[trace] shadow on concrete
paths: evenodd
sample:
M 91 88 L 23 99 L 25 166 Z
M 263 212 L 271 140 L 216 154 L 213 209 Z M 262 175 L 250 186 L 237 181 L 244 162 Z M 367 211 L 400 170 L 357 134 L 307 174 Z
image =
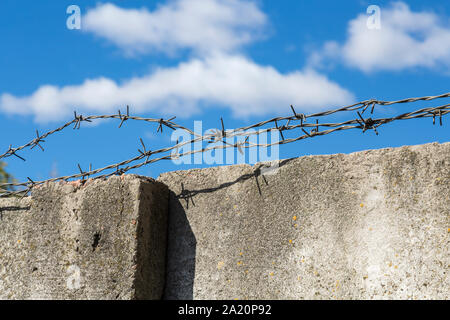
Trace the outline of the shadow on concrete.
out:
M 248 174 L 243 175 L 236 179 L 232 181 L 223 183 L 216 187 L 196 190 L 189 190 L 185 189 L 182 183 L 182 190 L 180 194 L 176 196 L 178 200 L 179 199 L 186 201 L 186 207 L 189 208 L 190 203 L 195 207 L 195 202 L 193 201 L 193 197 L 198 194 L 205 193 L 211 193 L 231 186 L 239 182 L 254 178 L 258 189 L 259 194 L 262 196 L 260 185 L 260 179 L 267 185 L 268 185 L 267 179 L 263 173 L 264 163 L 259 163 L 261 164 L 256 165 L 253 172 Z M 292 158 L 288 159 L 280 160 L 278 166 L 280 168 L 296 158 Z
M 260 195 L 262 196 L 260 183 L 268 184 L 267 180 L 263 173 L 264 164 L 258 164 L 251 173 L 243 175 L 232 181 L 224 183 L 216 187 L 193 190 L 189 190 L 185 189 L 183 183 L 181 193 L 177 195 L 172 191 L 170 191 L 169 202 L 168 241 L 166 264 L 166 276 L 165 287 L 163 297 L 164 300 L 192 300 L 194 296 L 194 289 L 196 248 L 197 242 L 194 234 L 181 201 L 186 201 L 185 206 L 188 210 L 190 205 L 195 206 L 194 196 L 203 193 L 211 193 L 228 187 L 243 181 L 254 178 Z M 280 168 L 295 158 L 282 160 L 278 164 Z
M 166 265 L 166 276 L 165 287 L 163 297 L 164 300 L 193 300 L 195 270 L 196 248 L 197 242 L 195 236 L 191 228 L 184 209 L 176 195 L 171 190 L 169 198 L 168 242 Z

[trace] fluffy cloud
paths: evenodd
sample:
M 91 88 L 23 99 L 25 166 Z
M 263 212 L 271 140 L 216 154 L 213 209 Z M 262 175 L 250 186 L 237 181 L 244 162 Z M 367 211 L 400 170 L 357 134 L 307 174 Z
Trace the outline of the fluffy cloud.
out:
M 18 97 L 7 93 L 0 95 L 0 109 L 11 114 L 32 115 L 39 123 L 62 119 L 71 115 L 74 109 L 84 114 L 116 112 L 119 107 L 132 106 L 132 112 L 182 116 L 189 117 L 204 108 L 220 106 L 229 109 L 237 116 L 263 115 L 271 113 L 288 112 L 290 103 L 296 105 L 298 111 L 308 111 L 353 102 L 354 98 L 352 94 L 324 76 L 311 70 L 299 70 L 283 74 L 272 67 L 259 65 L 239 53 L 239 47 L 256 39 L 267 21 L 265 14 L 252 2 L 240 0 L 175 0 L 150 12 L 146 9 L 124 9 L 111 4 L 101 4 L 87 12 L 83 22 L 83 29 L 106 39 L 130 53 L 154 51 L 169 53 L 182 49 L 192 50 L 194 58 L 170 68 L 160 68 L 142 77 L 132 78 L 119 83 L 112 79 L 101 77 L 86 80 L 80 84 L 61 87 L 50 85 L 43 85 L 30 95 Z
M 413 12 L 404 2 L 395 2 L 389 7 L 381 9 L 381 29 L 368 29 L 367 24 L 368 15 L 363 14 L 350 21 L 348 25 L 348 33 L 346 41 L 342 44 L 332 41 L 326 43 L 321 51 L 313 54 L 310 61 L 314 65 L 333 60 L 340 60 L 349 66 L 357 68 L 365 72 L 370 72 L 382 70 L 401 70 L 414 67 L 439 68 L 445 67 L 447 70 L 450 66 L 450 23 L 448 19 L 444 20 L 434 13 L 430 12 Z
M 354 101 L 353 95 L 325 77 L 311 70 L 297 71 L 285 74 L 279 72 L 271 66 L 261 66 L 240 55 L 215 54 L 206 58 L 193 59 L 172 68 L 161 68 L 144 77 L 134 78 L 122 83 L 117 83 L 113 80 L 104 78 L 90 79 L 79 85 L 60 87 L 46 85 L 41 87 L 29 96 L 21 97 L 6 94 L 0 95 L 0 109 L 12 114 L 34 115 L 37 121 L 44 122 L 61 119 L 71 114 L 75 108 L 80 112 L 116 112 L 119 107 L 129 104 L 135 112 L 152 112 L 187 117 L 199 111 L 199 106 L 220 105 L 230 108 L 236 116 L 264 115 L 269 113 L 288 112 L 290 103 L 296 105 L 298 110 L 313 110 L 326 108 L 336 104 L 345 104 Z
M 100 4 L 95 8 L 88 11 L 83 21 L 83 30 L 108 40 L 129 53 L 141 53 L 149 51 L 161 51 L 169 54 L 180 49 L 190 49 L 201 54 L 216 52 L 229 52 L 251 41 L 260 35 L 262 28 L 266 23 L 266 16 L 254 3 L 240 0 L 178 0 L 173 1 L 150 12 L 146 8 L 138 9 L 124 9 L 111 4 Z

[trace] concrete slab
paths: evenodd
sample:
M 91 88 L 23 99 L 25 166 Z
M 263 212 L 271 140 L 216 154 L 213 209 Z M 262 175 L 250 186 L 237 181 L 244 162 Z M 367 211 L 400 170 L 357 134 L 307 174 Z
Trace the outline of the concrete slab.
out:
M 164 281 L 167 229 L 168 191 L 165 186 L 151 179 L 132 175 L 111 177 L 107 180 L 90 180 L 82 186 L 79 182 L 48 184 L 33 191 L 33 195 L 22 200 L 12 198 L 0 199 L 0 299 L 160 299 L 163 293 Z
M 172 299 L 449 299 L 450 285 L 448 274 L 449 257 L 450 177 L 450 143 L 434 144 L 366 151 L 346 155 L 342 154 L 304 157 L 282 161 L 274 175 L 261 175 L 263 166 L 236 165 L 165 173 L 157 179 L 170 188 L 169 240 L 165 298 Z

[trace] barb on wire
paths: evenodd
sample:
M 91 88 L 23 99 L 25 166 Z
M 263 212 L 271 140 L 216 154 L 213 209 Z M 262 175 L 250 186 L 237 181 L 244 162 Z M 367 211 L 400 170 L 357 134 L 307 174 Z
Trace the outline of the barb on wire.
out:
M 144 143 L 141 137 L 140 140 L 140 141 L 143 148 L 143 150 L 142 152 L 139 148 L 138 151 L 143 157 L 146 157 L 146 162 L 147 162 L 152 153 L 151 154 L 151 150 L 147 151 Z
M 222 138 L 225 138 L 226 136 L 226 132 L 224 126 L 223 118 L 221 116 L 220 121 L 221 119 L 222 133 Z
M 238 152 L 240 152 L 243 156 L 244 152 L 243 149 L 242 149 L 248 141 L 249 137 L 250 136 L 247 136 L 244 141 L 241 142 L 237 142 L 235 145 L 236 149 L 237 147 Z
M 88 178 L 89 176 L 89 174 L 84 172 L 81 167 L 79 163 L 78 166 L 79 170 L 82 175 L 82 180 L 85 180 L 86 175 Z
M 129 107 L 127 104 L 127 108 L 126 115 L 122 115 L 120 109 L 118 111 L 119 117 L 121 120 L 120 125 L 119 123 L 119 128 L 121 128 L 124 122 L 129 119 L 130 115 L 129 117 Z
M 441 127 L 442 125 L 442 110 L 438 110 L 438 111 L 429 112 L 432 114 L 433 118 L 433 125 L 435 125 L 435 118 L 438 113 L 439 117 L 439 123 Z
M 297 114 L 293 106 L 294 105 L 290 105 L 290 107 L 293 113 L 295 118 L 301 120 L 301 124 L 303 125 L 303 121 L 306 121 L 306 118 L 305 114 L 301 113 L 303 114 Z
M 286 127 L 285 126 L 279 127 L 277 121 L 278 120 L 275 120 L 275 124 L 276 128 L 279 132 L 281 137 L 282 137 L 282 141 L 283 140 L 285 139 L 283 133 L 283 131 Z
M 173 130 L 180 129 L 185 131 L 195 137 L 190 140 L 179 142 L 178 139 L 174 145 L 154 150 L 147 149 L 142 138 L 138 138 L 143 149 L 138 148 L 138 155 L 118 163 L 108 165 L 102 168 L 92 169 L 92 163 L 89 164 L 89 171 L 85 172 L 78 163 L 79 173 L 40 181 L 35 181 L 28 177 L 26 182 L 14 183 L 0 183 L 0 197 L 9 196 L 26 196 L 33 188 L 46 182 L 65 181 L 72 179 L 83 179 L 90 178 L 94 179 L 105 178 L 115 175 L 121 175 L 131 170 L 160 161 L 177 159 L 181 157 L 216 149 L 235 148 L 239 153 L 244 154 L 244 149 L 285 144 L 317 136 L 321 136 L 344 130 L 358 129 L 364 132 L 371 129 L 378 135 L 377 127 L 398 120 L 406 120 L 432 117 L 435 125 L 437 116 L 441 127 L 443 123 L 443 116 L 450 114 L 450 103 L 438 106 L 422 108 L 414 111 L 403 113 L 393 117 L 381 118 L 363 117 L 364 112 L 370 107 L 373 115 L 376 106 L 387 106 L 422 101 L 428 101 L 450 97 L 450 92 L 436 96 L 430 96 L 392 101 L 367 100 L 343 107 L 306 115 L 297 113 L 291 104 L 290 108 L 294 115 L 276 117 L 246 126 L 229 130 L 225 129 L 224 121 L 221 117 L 221 129 L 213 129 L 203 135 L 199 134 L 188 128 L 175 123 L 173 117 L 166 120 L 162 118 L 147 118 L 131 116 L 128 104 L 126 114 L 122 114 L 119 109 L 118 114 L 93 116 L 84 117 L 74 112 L 74 119 L 53 130 L 40 135 L 36 129 L 36 138 L 21 146 L 14 148 L 10 144 L 7 151 L 0 155 L 0 159 L 13 156 L 25 161 L 17 152 L 27 148 L 33 149 L 37 146 L 43 151 L 42 144 L 47 137 L 63 130 L 69 126 L 74 125 L 72 129 L 79 129 L 82 121 L 91 122 L 95 120 L 106 119 L 120 119 L 119 129 L 126 120 L 142 121 L 157 124 L 157 132 L 162 131 L 164 126 Z M 275 130 L 280 133 L 281 140 L 269 143 L 250 143 L 248 137 Z M 346 111 L 356 111 L 357 117 L 341 122 L 319 122 L 319 118 Z M 180 153 L 180 148 L 189 144 L 195 145 L 196 141 L 201 144 L 202 148 L 186 151 Z M 225 137 L 245 137 L 245 140 L 232 143 L 227 142 Z M 307 118 L 315 118 L 315 123 L 306 123 Z M 299 133 L 292 137 L 287 137 L 287 133 Z M 189 191 L 185 190 L 186 198 L 189 202 Z M 22 190 L 13 190 L 18 187 Z M 202 146 L 205 141 L 207 146 Z M 284 125 L 279 124 L 285 121 Z M 221 141 L 221 144 L 214 144 Z
M 80 129 L 81 123 L 83 121 L 91 122 L 93 121 L 88 118 L 85 118 L 81 115 L 77 115 L 76 111 L 74 111 L 74 118 L 75 124 L 73 128 L 74 129 Z
M 317 133 L 319 132 L 319 121 L 320 120 L 316 119 L 316 126 L 313 130 L 312 128 L 312 132 Z
M 24 158 L 18 155 L 17 156 L 16 150 L 17 152 L 18 148 L 13 149 L 12 146 L 13 145 L 10 145 L 8 151 L 7 150 L 6 154 L 13 155 L 18 158 L 24 161 L 27 161 Z
M 358 110 L 357 114 L 361 120 L 360 122 L 359 119 L 356 119 L 362 128 L 363 132 L 362 130 L 363 134 L 367 129 L 373 129 L 375 132 L 377 136 L 378 134 L 378 133 L 375 126 L 373 126 L 377 123 L 371 118 L 364 119 Z
M 43 152 L 44 150 L 44 148 L 38 143 L 41 142 L 45 142 L 45 140 L 41 139 L 43 138 L 39 136 L 39 133 L 37 129 L 36 132 L 37 138 L 33 141 L 33 145 L 31 147 L 32 150 L 35 146 L 38 146 Z
M 303 128 L 300 129 L 309 137 L 311 137 L 313 136 L 309 133 Z
M 170 122 L 176 118 L 175 116 L 167 120 L 165 120 L 162 118 L 159 119 L 159 124 L 157 130 L 158 133 L 160 130 L 162 134 L 163 132 L 163 125 L 164 125 L 173 130 L 175 130 L 175 128 L 174 127 L 170 125 Z

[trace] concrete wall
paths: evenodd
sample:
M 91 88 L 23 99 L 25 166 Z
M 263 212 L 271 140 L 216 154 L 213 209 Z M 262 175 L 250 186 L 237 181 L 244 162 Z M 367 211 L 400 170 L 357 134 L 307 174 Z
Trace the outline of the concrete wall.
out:
M 106 181 L 102 180 L 88 181 L 83 187 L 79 182 L 71 183 L 57 183 L 46 185 L 33 191 L 33 196 L 22 200 L 14 199 L 0 199 L 0 299 L 158 299 L 162 296 L 164 282 L 168 200 L 166 187 L 149 179 L 135 176 L 115 176 Z
M 281 161 L 275 174 L 262 176 L 260 166 L 238 165 L 165 173 L 158 179 L 171 189 L 170 202 L 168 264 L 165 297 L 169 299 L 189 298 L 200 299 L 348 299 L 449 299 L 450 285 L 448 273 L 449 258 L 450 196 L 450 143 L 366 151 L 349 154 L 310 156 Z
M 91 181 L 82 186 L 76 183 L 47 185 L 35 190 L 32 197 L 22 199 L 0 199 L 0 299 L 56 298 L 73 299 L 257 299 L 368 299 L 378 298 L 448 299 L 450 284 L 448 276 L 450 216 L 450 143 L 436 144 L 373 150 L 344 155 L 310 156 L 280 161 L 275 171 L 264 171 L 267 164 L 226 166 L 197 170 L 168 172 L 160 176 L 157 181 L 132 175 L 112 178 L 106 181 Z M 80 276 L 80 287 L 76 288 L 77 269 Z

